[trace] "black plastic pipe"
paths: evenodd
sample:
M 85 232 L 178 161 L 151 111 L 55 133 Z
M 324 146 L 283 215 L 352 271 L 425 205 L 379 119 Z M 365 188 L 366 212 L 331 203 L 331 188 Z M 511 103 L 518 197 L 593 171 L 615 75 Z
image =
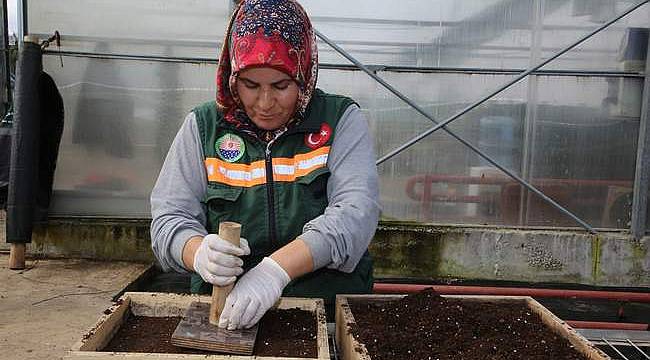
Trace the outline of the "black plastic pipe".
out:
M 41 111 L 40 106 L 39 81 L 42 69 L 42 55 L 40 45 L 36 43 L 25 41 L 20 51 L 18 60 L 15 93 L 15 103 L 14 132 L 12 138 L 12 150 L 10 167 L 8 197 L 7 201 L 6 238 L 7 243 L 22 244 L 31 242 L 37 189 L 38 165 Z

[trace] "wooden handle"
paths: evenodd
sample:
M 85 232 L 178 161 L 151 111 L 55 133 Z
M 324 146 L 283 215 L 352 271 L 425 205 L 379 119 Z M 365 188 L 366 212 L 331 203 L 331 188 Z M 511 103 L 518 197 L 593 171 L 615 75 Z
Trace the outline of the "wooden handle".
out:
M 10 249 L 9 268 L 12 270 L 20 270 L 25 269 L 25 255 L 26 245 L 22 243 L 12 243 Z
M 209 315 L 209 322 L 214 325 L 218 325 L 219 318 L 223 310 L 225 303 L 227 297 L 235 284 L 231 284 L 223 287 L 213 285 L 212 298 Z M 240 246 L 241 225 L 234 222 L 221 222 L 219 225 L 219 237 L 238 247 Z

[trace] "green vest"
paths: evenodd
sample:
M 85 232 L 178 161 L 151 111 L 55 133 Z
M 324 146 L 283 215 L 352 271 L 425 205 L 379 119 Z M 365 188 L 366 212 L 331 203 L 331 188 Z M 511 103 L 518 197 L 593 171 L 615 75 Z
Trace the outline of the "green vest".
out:
M 245 271 L 250 269 L 272 253 L 301 235 L 305 224 L 323 213 L 328 204 L 326 189 L 329 173 L 326 162 L 339 119 L 348 107 L 354 103 L 350 98 L 327 94 L 317 89 L 312 99 L 302 122 L 279 137 L 267 148 L 267 144 L 247 134 L 237 130 L 223 119 L 214 102 L 208 102 L 194 109 L 204 153 L 208 182 L 206 196 L 204 202 L 207 208 L 207 230 L 212 233 L 218 233 L 218 224 L 223 221 L 232 221 L 242 224 L 242 236 L 249 241 L 251 255 L 243 258 Z M 334 303 L 336 293 L 370 293 L 372 289 L 372 261 L 367 250 L 354 271 L 349 273 L 323 268 L 294 280 L 284 289 L 283 296 L 323 298 L 330 309 Z M 195 274 L 192 279 L 191 289 L 193 293 L 209 293 L 212 287 Z

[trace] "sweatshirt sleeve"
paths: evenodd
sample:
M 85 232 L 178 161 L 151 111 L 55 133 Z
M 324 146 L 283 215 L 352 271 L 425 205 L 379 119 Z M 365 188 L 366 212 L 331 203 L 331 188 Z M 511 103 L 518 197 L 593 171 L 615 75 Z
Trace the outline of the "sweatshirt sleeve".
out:
M 325 267 L 351 273 L 366 250 L 376 230 L 380 214 L 378 178 L 375 153 L 366 118 L 356 104 L 347 109 L 338 123 L 327 163 L 331 174 L 327 186 L 328 205 L 322 215 L 307 223 L 303 229 L 303 233 L 300 237 L 309 247 L 312 255 L 315 269 Z
M 206 172 L 203 162 L 203 154 L 196 121 L 194 113 L 190 113 L 179 130 L 170 148 L 151 194 L 151 202 L 152 218 L 151 231 L 152 249 L 164 271 L 188 272 L 182 261 L 182 253 L 185 243 L 194 236 L 207 236 L 206 225 L 205 205 L 201 202 L 206 192 Z

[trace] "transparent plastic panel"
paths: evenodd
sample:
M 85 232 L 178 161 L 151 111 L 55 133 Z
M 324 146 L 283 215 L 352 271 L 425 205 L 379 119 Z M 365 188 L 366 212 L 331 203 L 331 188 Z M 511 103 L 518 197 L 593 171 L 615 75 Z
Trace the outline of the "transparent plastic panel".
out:
M 561 205 L 595 227 L 626 228 L 629 224 L 641 98 L 642 80 L 630 78 L 535 77 L 518 84 L 451 124 L 450 129 L 503 166 L 523 177 Z M 385 219 L 443 223 L 460 223 L 564 227 L 577 225 L 574 221 L 537 197 L 524 192 L 519 184 L 441 130 L 379 166 L 382 202 Z M 431 113 L 437 120 L 443 120 L 508 80 L 507 76 L 392 74 L 380 73 L 385 79 Z M 368 109 L 379 155 L 385 154 L 434 125 L 383 90 L 374 89 L 375 102 Z
M 638 79 L 622 78 L 603 79 L 563 77 L 540 77 L 535 105 L 534 120 L 531 125 L 530 142 L 528 146 L 530 161 L 527 171 L 528 178 L 548 195 L 594 227 L 617 228 L 629 228 L 641 104 L 642 81 Z M 577 226 L 574 222 L 543 203 L 533 195 L 529 196 L 523 195 L 526 200 L 524 218 L 525 225 L 535 226 Z M 508 191 L 513 198 L 521 198 L 513 185 Z
M 48 37 L 57 29 L 63 37 L 61 50 L 138 55 L 213 58 L 219 53 L 230 12 L 230 0 L 207 1 L 201 0 L 140 0 L 136 1 L 118 0 L 109 1 L 99 0 L 28 0 L 28 24 L 30 33 Z M 49 49 L 56 50 L 56 46 Z
M 526 67 L 531 52 L 533 23 L 531 19 L 537 1 L 494 1 L 490 2 L 474 1 L 461 1 L 445 0 L 441 7 L 448 9 L 450 15 L 442 19 L 440 31 L 430 44 L 423 48 L 431 48 L 428 52 L 421 51 L 421 62 L 430 66 L 470 68 L 484 68 L 497 69 Z
M 352 2 L 340 0 L 332 1 L 304 0 L 303 4 L 311 15 L 316 28 L 364 63 L 389 65 L 435 67 L 439 66 L 454 67 L 497 67 L 512 66 L 510 57 L 527 59 L 530 52 L 530 27 L 526 20 L 530 11 L 530 1 L 472 0 L 457 1 L 449 0 L 409 0 L 397 2 L 388 0 L 377 1 L 365 0 Z M 324 44 L 320 44 L 322 62 L 347 62 Z M 494 48 L 497 43 L 514 43 L 520 47 L 517 51 L 505 52 Z M 485 49 L 479 49 L 481 44 L 495 41 Z
M 404 66 L 503 69 L 527 68 L 561 49 L 642 0 L 533 0 L 527 1 L 505 0 L 406 0 L 397 2 L 390 0 L 360 0 L 352 2 L 341 0 L 303 0 L 303 4 L 312 17 L 315 27 L 362 62 L 368 64 Z M 169 56 L 214 59 L 219 53 L 231 7 L 229 0 L 208 1 L 194 0 L 165 1 L 161 0 L 136 1 L 65 0 L 54 3 L 44 0 L 30 0 L 28 4 L 30 33 L 46 36 L 58 29 L 63 36 L 62 50 L 149 56 Z M 647 20 L 650 15 L 650 5 L 647 4 L 549 65 L 545 69 L 619 71 L 641 72 L 639 57 L 644 57 L 648 39 Z M 319 40 L 321 62 L 348 64 L 347 60 Z
M 434 74 L 398 73 L 378 72 L 381 77 L 434 117 L 436 121 L 440 122 L 455 114 L 468 105 L 511 80 L 512 76 L 495 75 Z M 389 138 L 382 138 L 378 145 L 378 152 L 380 157 L 424 131 L 436 125 L 380 85 L 376 85 L 380 89 L 375 96 L 376 105 L 373 109 L 373 114 Z M 515 89 L 520 89 L 522 85 L 516 85 L 513 89 L 506 91 L 491 100 L 508 106 L 512 103 L 515 108 L 524 101 L 525 93 Z M 452 130 L 458 128 L 464 131 L 475 126 L 470 119 L 476 120 L 472 113 L 456 120 L 447 126 Z
M 444 131 L 440 130 L 379 166 L 383 219 L 444 223 L 476 223 L 503 224 L 499 208 L 499 185 L 508 181 L 508 177 Z M 525 99 L 527 87 L 525 80 L 447 126 L 450 130 L 514 173 L 520 174 L 522 154 L 523 131 L 526 109 Z M 511 79 L 507 76 L 446 74 L 407 74 L 379 73 L 392 85 L 401 90 L 439 121 L 443 121 L 486 93 Z M 386 154 L 422 132 L 434 126 L 432 122 L 416 112 L 400 100 L 382 90 L 376 90 L 374 105 L 368 110 L 379 156 Z
M 215 91 L 214 78 L 215 66 L 123 60 L 103 60 L 66 57 L 62 68 L 58 56 L 44 56 L 44 69 L 53 76 L 62 94 L 65 106 L 65 124 L 55 176 L 53 208 L 51 212 L 55 215 L 72 215 L 124 217 L 150 217 L 149 196 L 169 147 L 184 118 L 194 106 L 214 98 Z
M 364 0 L 352 2 L 339 0 L 333 1 L 305 0 L 304 4 L 313 17 L 315 27 L 363 63 L 405 66 L 504 69 L 513 68 L 526 68 L 553 54 L 587 34 L 632 6 L 641 3 L 641 0 L 533 0 L 529 1 L 441 0 L 382 1 Z M 638 56 L 647 45 L 647 30 L 650 6 L 644 5 L 585 43 L 547 66 L 546 69 L 615 71 L 640 71 L 627 63 Z M 321 61 L 331 63 L 348 63 L 324 43 L 320 43 Z
M 648 19 L 650 19 L 650 7 L 647 3 L 569 52 L 547 65 L 544 69 L 643 72 L 648 44 Z M 535 32 L 539 35 L 534 41 L 534 49 L 531 60 L 535 63 L 545 59 L 584 36 L 633 6 L 643 2 L 636 0 L 573 0 L 568 4 L 554 10 L 545 8 L 542 31 Z
M 455 132 L 531 182 L 568 209 L 596 227 L 626 228 L 629 224 L 632 186 L 641 102 L 642 80 L 629 78 L 536 77 L 509 90 L 449 126 Z M 56 195 L 53 213 L 60 215 L 149 216 L 148 195 L 169 145 L 186 112 L 196 104 L 214 97 L 214 66 L 133 61 L 112 61 L 65 57 L 62 69 L 57 56 L 45 56 L 45 66 L 60 86 L 66 106 L 66 124 L 55 186 Z M 574 226 L 573 221 L 524 191 L 516 184 L 448 135 L 441 131 L 380 167 L 385 218 L 405 220 L 543 226 Z M 327 70 L 320 73 L 319 85 L 327 91 L 348 95 L 358 100 L 368 115 L 379 155 L 383 155 L 434 125 L 361 72 Z M 388 73 L 379 71 L 380 75 L 441 121 L 508 80 L 509 76 L 485 75 Z M 634 58 L 616 64 L 615 55 L 599 57 L 592 63 L 571 59 L 569 54 L 562 65 L 569 69 L 574 64 L 602 69 L 634 71 Z M 558 25 L 569 20 L 560 17 L 569 13 L 597 23 L 574 8 L 578 1 L 551 12 L 544 9 L 544 29 L 587 25 Z M 632 38 L 629 28 L 635 28 L 648 13 L 647 6 L 627 18 L 625 26 L 616 27 L 599 36 L 615 38 L 616 32 Z M 541 39 L 567 37 L 564 33 L 545 30 Z M 97 41 L 95 52 L 111 52 L 107 41 Z M 617 11 L 635 2 L 616 2 Z M 549 49 L 567 44 L 548 44 Z M 559 14 L 551 22 L 548 14 Z

